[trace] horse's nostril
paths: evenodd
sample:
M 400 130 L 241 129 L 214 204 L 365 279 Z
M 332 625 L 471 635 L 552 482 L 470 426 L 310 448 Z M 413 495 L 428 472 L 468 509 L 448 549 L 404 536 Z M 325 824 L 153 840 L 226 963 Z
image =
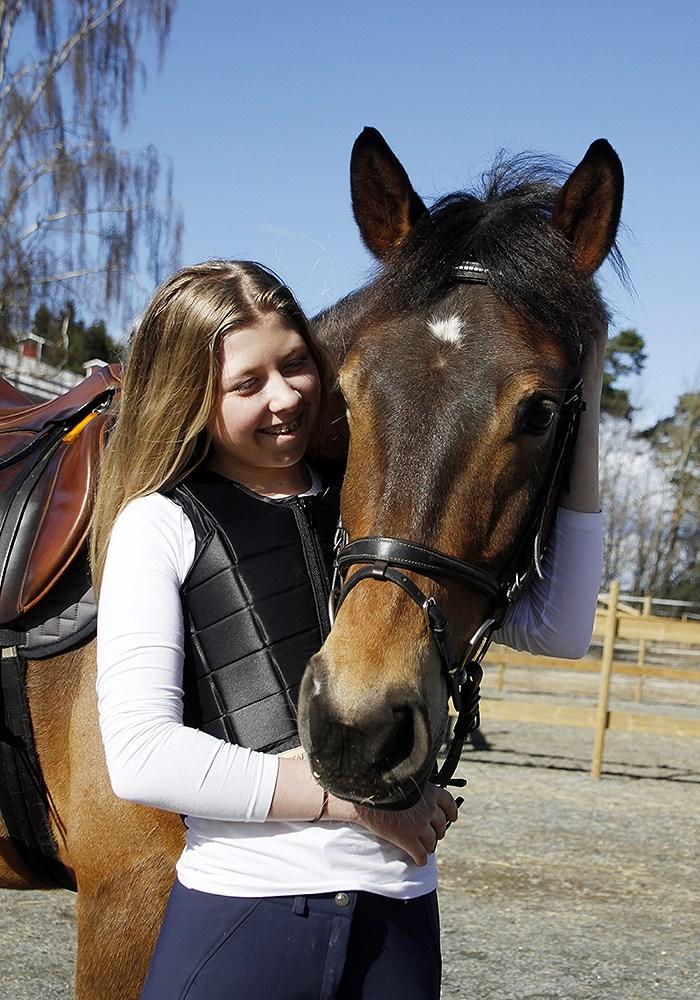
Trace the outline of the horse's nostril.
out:
M 390 723 L 387 729 L 383 745 L 377 747 L 378 755 L 377 764 L 381 765 L 382 770 L 388 771 L 393 769 L 410 757 L 413 750 L 415 739 L 414 710 L 409 706 L 393 707 Z

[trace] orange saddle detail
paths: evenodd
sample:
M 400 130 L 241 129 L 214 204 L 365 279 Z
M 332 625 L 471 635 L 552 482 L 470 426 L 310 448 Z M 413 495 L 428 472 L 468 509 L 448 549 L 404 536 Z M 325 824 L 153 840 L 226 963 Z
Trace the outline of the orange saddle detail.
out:
M 0 625 L 14 622 L 50 592 L 83 547 L 89 530 L 96 476 L 110 418 L 108 407 L 121 385 L 120 366 L 110 365 L 102 368 L 62 396 L 44 403 L 34 404 L 5 380 L 0 379 Z

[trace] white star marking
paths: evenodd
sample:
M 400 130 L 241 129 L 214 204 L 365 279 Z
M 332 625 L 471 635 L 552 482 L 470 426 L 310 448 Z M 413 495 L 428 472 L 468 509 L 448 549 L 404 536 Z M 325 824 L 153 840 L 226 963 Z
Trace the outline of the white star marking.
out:
M 460 341 L 462 334 L 461 322 L 458 316 L 453 315 L 445 319 L 433 319 L 428 322 L 428 326 L 432 334 L 438 339 L 451 344 L 456 344 Z

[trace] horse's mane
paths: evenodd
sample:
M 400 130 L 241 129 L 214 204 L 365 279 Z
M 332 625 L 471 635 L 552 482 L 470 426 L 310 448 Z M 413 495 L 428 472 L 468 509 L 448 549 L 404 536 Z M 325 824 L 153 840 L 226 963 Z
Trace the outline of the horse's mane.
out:
M 551 224 L 552 209 L 560 186 L 571 170 L 549 159 L 522 154 L 511 158 L 500 155 L 475 192 L 455 192 L 438 199 L 413 228 L 399 248 L 386 260 L 370 292 L 390 311 L 423 311 L 444 295 L 455 266 L 466 261 L 477 261 L 490 270 L 489 282 L 500 298 L 525 318 L 540 322 L 574 346 L 579 344 L 581 332 L 591 329 L 606 314 L 596 283 L 574 266 L 571 244 Z M 614 246 L 611 259 L 623 280 L 626 272 L 619 250 Z

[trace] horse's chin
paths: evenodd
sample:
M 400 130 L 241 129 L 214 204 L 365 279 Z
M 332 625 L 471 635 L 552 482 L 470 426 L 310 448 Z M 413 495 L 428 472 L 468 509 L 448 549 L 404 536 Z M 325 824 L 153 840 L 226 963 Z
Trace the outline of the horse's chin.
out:
M 323 773 L 314 769 L 322 785 L 332 794 L 338 798 L 351 802 L 364 808 L 391 811 L 398 811 L 410 808 L 419 802 L 432 769 L 432 764 L 427 770 L 426 775 L 421 778 L 416 778 L 407 783 L 395 783 L 379 787 L 373 782 L 366 785 L 353 782 L 350 786 L 344 782 L 330 781 L 324 780 Z

